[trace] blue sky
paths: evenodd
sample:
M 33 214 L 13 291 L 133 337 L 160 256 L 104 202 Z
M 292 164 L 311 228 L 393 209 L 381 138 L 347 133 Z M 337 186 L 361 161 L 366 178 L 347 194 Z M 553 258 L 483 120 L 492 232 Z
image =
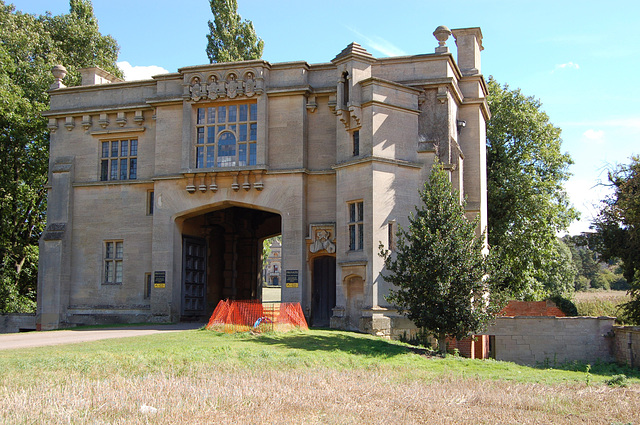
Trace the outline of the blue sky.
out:
M 437 43 L 431 32 L 440 24 L 450 28 L 481 27 L 483 35 L 482 71 L 485 76 L 493 75 L 497 80 L 541 100 L 543 109 L 554 125 L 562 128 L 563 150 L 569 152 L 575 163 L 570 170 L 574 175 L 565 185 L 574 206 L 582 212 L 582 219 L 571 226 L 570 233 L 586 231 L 598 201 L 607 191 L 597 183 L 606 180 L 606 168 L 619 163 L 626 163 L 631 155 L 640 153 L 640 82 L 634 77 L 640 69 L 640 1 L 497 0 L 475 1 L 466 0 L 448 1 L 324 1 L 238 0 L 240 14 L 253 22 L 257 33 L 265 42 L 264 59 L 273 63 L 300 60 L 315 63 L 328 62 L 353 40 L 377 57 L 432 53 Z M 207 21 L 212 18 L 208 0 L 94 0 L 93 5 L 102 33 L 111 35 L 119 42 L 121 67 L 133 77 L 176 70 L 180 67 L 208 63 L 206 48 Z M 69 12 L 68 0 L 7 0 L 23 12 L 40 14 L 50 10 L 54 15 Z M 450 40 L 447 44 L 455 54 L 455 44 Z

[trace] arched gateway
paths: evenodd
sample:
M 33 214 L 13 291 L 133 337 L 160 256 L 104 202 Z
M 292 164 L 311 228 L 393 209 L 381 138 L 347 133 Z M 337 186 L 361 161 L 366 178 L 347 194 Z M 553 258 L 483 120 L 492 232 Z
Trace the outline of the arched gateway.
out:
M 328 63 L 246 61 L 187 67 L 143 81 L 122 82 L 99 68 L 83 69 L 80 87 L 65 87 L 63 69 L 57 66 L 48 116 L 51 135 L 47 226 L 40 243 L 37 324 L 42 330 L 77 324 L 201 320 L 209 316 L 219 299 L 260 299 L 262 240 L 282 234 L 280 287 L 282 302 L 298 302 L 311 325 L 364 331 L 387 336 L 398 335 L 412 326 L 385 298 L 391 288 L 385 280 L 379 245 L 393 249 L 395 232 L 419 201 L 418 193 L 437 158 L 445 166 L 455 187 L 467 198 L 468 216 L 480 215 L 480 229 L 486 225 L 485 121 L 489 116 L 486 99 L 486 84 L 480 72 L 481 30 L 476 28 L 450 30 L 440 26 L 435 33 L 439 43 L 432 54 L 377 59 L 353 42 Z M 445 44 L 452 33 L 457 46 L 457 62 Z

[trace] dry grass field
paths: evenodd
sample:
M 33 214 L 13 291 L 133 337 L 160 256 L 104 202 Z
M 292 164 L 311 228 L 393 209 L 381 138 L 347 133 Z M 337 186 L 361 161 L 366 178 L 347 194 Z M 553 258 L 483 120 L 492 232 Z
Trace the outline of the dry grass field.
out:
M 586 316 L 609 316 L 616 317 L 620 314 L 618 306 L 630 300 L 626 291 L 611 291 L 600 291 L 578 292 L 574 293 L 574 301 L 579 315 Z
M 404 345 L 357 334 L 333 331 L 316 331 L 261 335 L 221 335 L 205 330 L 25 350 L 0 351 L 0 424 L 367 424 L 372 423 L 416 424 L 640 424 L 640 373 L 607 365 L 594 365 L 589 373 L 583 365 L 574 365 L 566 370 L 525 367 L 504 362 L 471 360 L 449 356 L 445 359 L 422 355 Z M 606 385 L 605 380 L 622 371 L 629 376 L 626 387 Z

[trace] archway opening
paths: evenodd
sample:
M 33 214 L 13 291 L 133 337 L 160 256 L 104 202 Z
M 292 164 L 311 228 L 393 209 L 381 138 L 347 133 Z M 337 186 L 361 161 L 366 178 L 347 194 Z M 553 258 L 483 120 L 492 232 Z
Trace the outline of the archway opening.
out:
M 263 240 L 281 234 L 281 216 L 275 213 L 249 208 L 232 206 L 207 212 L 184 220 L 182 227 L 183 244 L 181 314 L 182 320 L 205 320 L 209 318 L 219 301 L 224 299 L 237 300 L 262 300 L 263 272 Z

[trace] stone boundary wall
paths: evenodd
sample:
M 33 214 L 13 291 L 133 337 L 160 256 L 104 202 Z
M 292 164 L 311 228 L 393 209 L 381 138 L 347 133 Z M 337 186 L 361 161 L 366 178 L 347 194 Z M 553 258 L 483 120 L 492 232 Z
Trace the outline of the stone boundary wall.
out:
M 610 362 L 615 360 L 613 347 L 614 343 L 613 327 L 615 318 L 611 317 L 551 317 L 539 316 L 535 317 L 518 316 L 514 317 L 498 317 L 493 325 L 488 328 L 485 334 L 495 336 L 493 349 L 496 360 L 510 361 L 516 363 L 533 365 L 547 361 L 553 363 L 562 363 L 576 360 L 588 363 L 592 363 L 597 361 Z
M 18 314 L 4 314 L 0 315 L 0 333 L 16 333 L 22 331 L 36 331 L 36 321 L 35 314 Z
M 615 359 L 618 363 L 627 365 L 633 368 L 640 368 L 640 327 L 636 326 L 614 326 L 615 340 Z

